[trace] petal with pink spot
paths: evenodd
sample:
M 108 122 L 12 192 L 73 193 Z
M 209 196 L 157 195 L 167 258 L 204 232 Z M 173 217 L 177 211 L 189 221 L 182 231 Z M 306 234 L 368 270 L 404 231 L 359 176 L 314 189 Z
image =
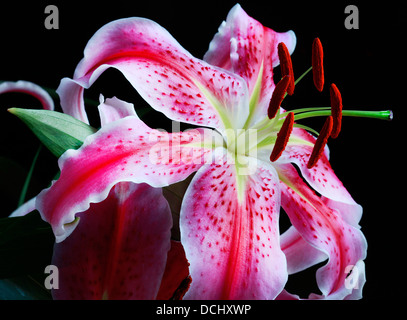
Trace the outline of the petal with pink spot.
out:
M 64 112 L 87 122 L 83 99 L 83 88 L 89 88 L 94 82 L 107 68 L 114 67 L 120 71 L 147 102 L 155 109 L 162 112 L 172 120 L 216 128 L 230 127 L 244 121 L 248 113 L 247 106 L 248 95 L 246 82 L 240 77 L 228 71 L 212 66 L 204 61 L 195 58 L 178 43 L 166 30 L 156 23 L 150 20 L 141 18 L 128 18 L 114 21 L 100 28 L 89 41 L 84 51 L 84 57 L 77 66 L 73 79 L 65 78 L 61 81 L 58 91 Z
M 230 11 L 226 20 L 221 25 L 218 32 L 215 36 L 210 44 L 208 52 L 204 55 L 204 60 L 212 64 L 231 71 L 243 77 L 247 82 L 250 94 L 253 100 L 253 107 L 256 107 L 254 119 L 262 119 L 266 116 L 268 107 L 275 85 L 273 79 L 273 68 L 279 64 L 279 60 L 277 52 L 277 44 L 284 41 L 291 55 L 296 45 L 296 37 L 293 31 L 282 33 L 276 32 L 264 26 L 259 22 L 247 15 L 247 14 L 238 3 Z
M 87 210 L 90 203 L 100 202 L 106 198 L 111 188 L 120 181 L 130 181 L 136 183 L 147 183 L 155 187 L 162 187 L 183 180 L 207 162 L 211 160 L 212 148 L 218 137 L 213 129 L 194 129 L 189 131 L 176 133 L 168 133 L 149 128 L 136 116 L 129 116 L 106 125 L 96 133 L 87 137 L 83 145 L 77 150 L 69 150 L 64 153 L 59 160 L 61 172 L 60 178 L 52 184 L 50 188 L 44 190 L 37 196 L 36 205 L 43 218 L 51 224 L 57 241 L 63 241 L 76 226 L 75 213 Z
M 181 211 L 181 241 L 184 246 L 187 258 L 190 263 L 190 271 L 192 279 L 191 287 L 184 298 L 189 299 L 272 299 L 280 293 L 284 286 L 287 279 L 286 262 L 285 257 L 280 248 L 278 219 L 280 202 L 278 181 L 278 177 L 273 167 L 265 163 L 258 163 L 256 173 L 245 177 L 243 200 L 239 202 L 237 188 L 237 172 L 234 164 L 229 164 L 224 157 L 220 162 L 203 166 L 194 177 L 186 193 Z
M 310 267 L 327 259 L 327 255 L 323 252 L 317 249 L 304 240 L 299 232 L 295 229 L 296 228 L 292 226 L 282 234 L 280 239 L 281 243 L 281 248 L 286 256 L 287 262 L 287 270 L 289 275 L 302 271 Z
M 317 282 L 323 298 L 334 299 L 342 299 L 352 294 L 354 288 L 347 285 L 346 279 L 350 270 L 349 267 L 357 264 L 359 260 L 364 260 L 366 256 L 367 245 L 366 240 L 360 230 L 346 223 L 341 215 L 324 204 L 318 196 L 309 188 L 298 174 L 294 167 L 290 165 L 281 165 L 278 171 L 280 176 L 281 196 L 281 204 L 296 229 L 309 244 L 328 255 L 329 257 L 328 263 L 317 271 Z
M 314 167 L 310 169 L 307 168 L 307 164 L 312 151 L 313 146 L 303 143 L 298 143 L 294 142 L 288 144 L 279 161 L 279 163 L 293 163 L 298 166 L 305 180 L 309 183 L 312 188 L 322 195 L 330 199 L 347 204 L 358 206 L 357 204 L 338 178 L 334 172 L 329 162 L 329 150 L 327 146 L 324 153 Z M 294 128 L 290 137 L 304 140 L 315 144 L 316 139 L 303 129 Z

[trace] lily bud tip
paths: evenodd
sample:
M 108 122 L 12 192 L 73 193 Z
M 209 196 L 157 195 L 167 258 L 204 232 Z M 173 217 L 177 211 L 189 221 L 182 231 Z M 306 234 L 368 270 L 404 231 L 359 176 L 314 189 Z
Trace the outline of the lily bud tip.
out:
M 388 120 L 391 121 L 393 120 L 393 117 L 394 115 L 392 110 L 387 111 L 389 112 Z

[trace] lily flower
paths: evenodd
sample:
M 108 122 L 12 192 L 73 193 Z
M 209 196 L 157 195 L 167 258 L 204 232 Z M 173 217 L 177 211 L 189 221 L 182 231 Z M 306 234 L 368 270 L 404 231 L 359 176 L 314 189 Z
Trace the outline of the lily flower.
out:
M 335 112 L 328 109 L 299 109 L 286 112 L 280 107 L 281 100 L 278 95 L 292 94 L 295 86 L 290 56 L 296 45 L 295 32 L 277 33 L 247 15 L 238 4 L 230 12 L 212 41 L 203 60 L 193 57 L 163 28 L 151 20 L 140 18 L 121 19 L 105 25 L 88 42 L 82 60 L 76 68 L 73 79 L 64 78 L 58 90 L 63 111 L 88 122 L 84 107 L 83 94 L 107 68 L 113 67 L 120 71 L 151 106 L 173 120 L 195 125 L 201 128 L 177 133 L 168 133 L 150 128 L 133 113 L 102 126 L 101 130 L 87 138 L 81 148 L 65 152 L 59 161 L 61 177 L 37 196 L 36 206 L 43 218 L 51 224 L 57 241 L 63 243 L 79 224 L 78 213 L 92 214 L 92 207 L 110 197 L 120 182 L 146 184 L 155 187 L 164 187 L 183 180 L 195 173 L 183 199 L 180 216 L 181 243 L 184 247 L 192 281 L 185 299 L 254 299 L 299 298 L 283 290 L 290 273 L 298 272 L 327 259 L 327 263 L 317 271 L 317 282 L 322 295 L 311 295 L 310 298 L 360 298 L 364 280 L 364 264 L 367 243 L 358 225 L 363 209 L 353 199 L 331 168 L 326 142 L 333 130 L 337 131 L 341 115 L 375 116 L 384 118 L 386 114 L 365 114 L 355 111 L 342 111 L 338 96 L 334 97 Z M 317 140 L 295 121 L 314 116 L 329 116 Z M 284 208 L 293 226 L 280 239 L 279 220 L 280 207 Z M 349 267 L 358 266 L 357 286 L 348 286 Z M 276 86 L 273 80 L 273 70 L 281 62 L 283 78 Z M 124 101 L 116 100 L 114 110 L 128 110 Z M 159 201 L 150 200 L 152 210 L 159 205 Z M 141 249 L 148 244 L 147 240 L 137 243 Z M 156 226 L 146 226 L 154 235 Z
M 9 92 L 22 93 L 32 96 L 39 100 L 45 110 L 54 110 L 54 103 L 50 95 L 43 88 L 36 84 L 29 81 L 20 80 L 16 82 L 9 81 L 5 81 L 0 83 L 0 94 L 9 93 Z

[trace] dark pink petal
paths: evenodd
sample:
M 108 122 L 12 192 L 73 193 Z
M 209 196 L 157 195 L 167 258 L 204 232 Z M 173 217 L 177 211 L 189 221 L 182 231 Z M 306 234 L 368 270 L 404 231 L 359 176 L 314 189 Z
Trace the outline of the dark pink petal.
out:
M 17 92 L 27 94 L 32 96 L 40 101 L 44 109 L 49 110 L 54 110 L 54 104 L 53 100 L 49 94 L 45 90 L 39 86 L 31 82 L 21 80 L 16 82 L 11 82 L 7 81 L 0 84 L 0 94 L 11 92 Z
M 66 78 L 62 80 L 58 91 L 64 112 L 87 122 L 83 99 L 83 88 L 89 88 L 94 82 L 107 68 L 114 67 L 120 71 L 147 102 L 155 109 L 162 112 L 173 120 L 217 128 L 229 127 L 228 119 L 234 125 L 245 120 L 248 113 L 246 100 L 248 101 L 247 86 L 244 80 L 231 72 L 212 66 L 205 62 L 195 58 L 188 52 L 163 28 L 151 20 L 140 18 L 129 18 L 111 22 L 100 29 L 89 41 L 84 52 L 84 57 L 78 65 L 75 71 L 73 80 Z
M 165 271 L 163 277 L 158 294 L 156 298 L 158 300 L 169 300 L 175 298 L 173 294 L 177 295 L 179 290 L 186 290 L 182 286 L 185 282 L 189 275 L 189 264 L 186 258 L 184 249 L 181 243 L 177 241 L 171 240 L 171 248 L 168 255 Z
M 236 166 L 224 160 L 201 168 L 194 177 L 185 195 L 181 213 L 181 241 L 184 246 L 187 258 L 190 263 L 190 271 L 192 279 L 191 287 L 184 298 L 189 299 L 272 299 L 280 293 L 284 286 L 287 279 L 286 262 L 285 257 L 280 248 L 278 223 L 280 202 L 278 181 L 278 177 L 273 167 L 265 162 L 257 163 L 257 169 L 254 174 L 238 178 Z M 243 179 L 244 192 L 241 201 L 239 201 L 237 179 Z
M 357 264 L 360 260 L 364 260 L 366 256 L 367 244 L 363 235 L 360 230 L 346 223 L 341 215 L 324 204 L 318 196 L 309 188 L 298 174 L 294 167 L 290 165 L 281 165 L 278 171 L 281 181 L 281 200 L 282 206 L 288 215 L 293 225 L 308 243 L 328 255 L 329 259 L 328 263 L 317 271 L 317 283 L 323 295 L 318 298 L 338 299 L 342 299 L 352 294 L 354 287 L 350 286 L 346 280 L 351 267 Z M 357 283 L 358 287 L 363 286 L 363 283 Z
M 147 183 L 155 187 L 162 187 L 183 180 L 198 169 L 206 162 L 211 160 L 212 142 L 216 145 L 216 141 L 212 140 L 214 131 L 207 129 L 197 129 L 171 134 L 148 128 L 137 116 L 130 116 L 106 125 L 100 130 L 86 139 L 82 147 L 77 150 L 69 150 L 64 153 L 59 160 L 61 175 L 59 179 L 53 183 L 51 187 L 42 191 L 37 197 L 36 206 L 43 218 L 51 224 L 57 241 L 61 241 L 67 237 L 76 225 L 75 213 L 87 210 L 90 203 L 97 203 L 104 200 L 113 186 L 120 181 L 130 181 L 136 183 Z
M 81 220 L 73 235 L 61 243 L 55 244 L 52 264 L 57 266 L 59 271 L 59 288 L 52 291 L 53 299 L 154 299 L 157 294 L 165 268 L 168 252 L 170 248 L 170 232 L 172 221 L 170 210 L 167 202 L 163 196 L 161 189 L 152 188 L 146 184 L 136 184 L 125 182 L 118 184 L 110 191 L 109 195 L 103 202 L 91 205 L 87 211 L 78 214 Z
M 230 11 L 225 22 L 222 23 L 218 32 L 210 44 L 209 51 L 204 55 L 204 60 L 212 64 L 231 71 L 243 77 L 248 84 L 250 94 L 253 99 L 258 99 L 258 104 L 256 112 L 259 118 L 264 118 L 267 113 L 267 108 L 271 98 L 272 93 L 275 87 L 273 79 L 273 68 L 279 64 L 279 60 L 277 52 L 277 44 L 284 41 L 291 54 L 293 52 L 296 44 L 296 38 L 294 32 L 290 31 L 283 33 L 276 32 L 266 27 L 251 17 L 237 4 Z M 256 91 L 256 83 L 260 83 L 259 91 Z

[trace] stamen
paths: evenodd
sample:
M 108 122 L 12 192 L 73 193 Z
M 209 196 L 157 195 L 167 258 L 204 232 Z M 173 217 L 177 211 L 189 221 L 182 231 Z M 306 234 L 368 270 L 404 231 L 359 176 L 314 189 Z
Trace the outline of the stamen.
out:
M 341 94 L 336 85 L 332 83 L 330 89 L 331 111 L 331 112 L 333 119 L 333 127 L 331 135 L 332 138 L 337 138 L 339 134 L 341 129 L 342 117 L 342 109 L 343 107 Z
M 310 157 L 307 166 L 308 169 L 311 169 L 318 161 L 322 155 L 326 144 L 328 139 L 331 134 L 333 125 L 333 120 L 332 116 L 329 116 L 326 120 L 322 129 L 316 141 Z
M 312 62 L 313 78 L 314 84 L 318 91 L 323 92 L 324 80 L 323 55 L 323 48 L 319 38 L 315 38 L 313 42 L 312 49 Z
M 295 83 L 291 57 L 288 50 L 286 46 L 283 42 L 282 42 L 278 44 L 278 54 L 280 62 L 281 67 L 282 77 L 289 75 L 290 77 L 290 81 L 287 92 L 290 96 L 294 93 Z
M 275 161 L 279 158 L 286 147 L 293 128 L 294 122 L 294 112 L 289 112 L 280 130 L 277 135 L 277 139 L 276 140 L 275 145 L 270 156 L 270 161 L 274 162 Z
M 273 92 L 270 102 L 268 110 L 268 115 L 269 119 L 273 119 L 276 115 L 279 108 L 283 100 L 288 87 L 290 81 L 290 77 L 289 75 L 285 75 L 277 84 Z

